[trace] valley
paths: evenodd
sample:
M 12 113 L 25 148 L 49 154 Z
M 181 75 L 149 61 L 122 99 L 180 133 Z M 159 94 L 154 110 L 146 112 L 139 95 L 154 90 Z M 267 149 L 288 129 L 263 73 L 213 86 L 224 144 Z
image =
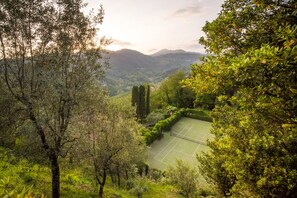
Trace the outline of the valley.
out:
M 110 64 L 110 68 L 106 72 L 106 77 L 102 81 L 103 85 L 107 87 L 109 91 L 109 95 L 112 96 L 120 94 L 131 90 L 132 86 L 147 83 L 156 83 L 161 81 L 165 79 L 169 74 L 174 72 L 178 70 L 183 70 L 186 72 L 190 72 L 190 66 L 194 63 L 200 62 L 199 58 L 203 56 L 203 54 L 192 52 L 187 52 L 183 50 L 162 50 L 154 54 L 150 55 L 146 55 L 134 50 L 127 49 L 123 49 L 118 51 L 111 51 L 105 56 L 109 57 Z

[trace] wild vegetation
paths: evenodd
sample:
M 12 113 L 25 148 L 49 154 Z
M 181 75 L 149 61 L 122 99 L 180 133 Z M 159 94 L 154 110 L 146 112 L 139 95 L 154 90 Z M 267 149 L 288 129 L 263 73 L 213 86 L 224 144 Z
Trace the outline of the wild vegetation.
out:
M 193 65 L 190 78 L 185 82 L 188 86 L 194 89 L 198 96 L 205 93 L 217 95 L 217 103 L 212 115 L 214 120 L 213 131 L 215 138 L 209 145 L 212 149 L 210 153 L 201 156 L 197 159 L 201 162 L 201 170 L 208 181 L 216 186 L 223 196 L 246 197 L 295 197 L 297 193 L 297 177 L 296 156 L 297 124 L 296 120 L 297 104 L 296 96 L 297 84 L 296 72 L 297 38 L 297 6 L 296 1 L 229 1 L 224 2 L 220 16 L 212 22 L 207 22 L 203 29 L 207 35 L 199 41 L 204 44 L 211 55 L 204 58 L 203 65 Z
M 7 197 L 197 197 L 201 196 L 236 197 L 296 197 L 297 191 L 297 116 L 297 80 L 296 76 L 297 48 L 297 5 L 295 0 L 281 1 L 263 1 L 225 0 L 218 18 L 211 22 L 207 22 L 203 29 L 206 36 L 199 40 L 206 48 L 209 54 L 203 58 L 201 64 L 193 64 L 189 75 L 182 71 L 171 72 L 169 76 L 158 84 L 142 85 L 132 87 L 132 94 L 110 98 L 106 89 L 101 84 L 108 65 L 104 48 L 110 41 L 103 38 L 97 38 L 98 27 L 104 20 L 104 8 L 86 15 L 82 10 L 85 6 L 81 0 L 59 0 L 55 1 L 39 0 L 7 0 L 0 3 L 0 144 L 0 197 Z M 180 161 L 164 172 L 151 168 L 146 164 L 147 146 L 160 137 L 184 116 L 203 120 L 212 121 L 212 132 L 215 138 L 207 144 L 212 150 L 197 157 L 199 164 L 199 171 Z M 205 188 L 197 181 L 201 172 L 209 185 Z M 159 54 L 154 60 L 160 59 Z

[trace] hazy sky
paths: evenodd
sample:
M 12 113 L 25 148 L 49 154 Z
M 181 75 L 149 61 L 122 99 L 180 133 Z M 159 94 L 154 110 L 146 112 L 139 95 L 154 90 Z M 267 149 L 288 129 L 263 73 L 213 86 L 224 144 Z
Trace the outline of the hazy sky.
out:
M 206 21 L 211 21 L 217 17 L 224 0 L 86 0 L 91 8 L 98 9 L 100 4 L 102 4 L 105 10 L 105 17 L 104 22 L 100 30 L 100 34 L 113 39 L 113 44 L 109 45 L 109 49 L 114 50 L 125 48 L 134 49 L 146 54 L 151 54 L 162 49 L 183 49 L 189 51 L 204 52 L 203 47 L 198 44 L 198 39 L 204 35 L 202 28 Z

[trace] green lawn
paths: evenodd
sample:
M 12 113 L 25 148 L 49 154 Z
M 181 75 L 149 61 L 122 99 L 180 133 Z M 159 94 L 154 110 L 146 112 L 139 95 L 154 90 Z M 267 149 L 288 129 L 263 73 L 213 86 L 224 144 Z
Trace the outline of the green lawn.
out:
M 209 149 L 206 145 L 207 139 L 211 139 L 213 136 L 210 132 L 211 124 L 210 122 L 202 121 L 189 118 L 183 118 L 172 127 L 171 131 L 187 137 L 194 140 L 200 141 L 202 143 L 198 143 L 183 139 L 175 136 L 171 136 L 169 132 L 165 132 L 164 136 L 161 140 L 157 140 L 150 145 L 149 154 L 149 162 L 150 167 L 162 170 L 166 169 L 167 167 L 175 164 L 175 159 L 180 159 L 186 161 L 193 167 L 197 166 L 196 154 L 198 154 Z

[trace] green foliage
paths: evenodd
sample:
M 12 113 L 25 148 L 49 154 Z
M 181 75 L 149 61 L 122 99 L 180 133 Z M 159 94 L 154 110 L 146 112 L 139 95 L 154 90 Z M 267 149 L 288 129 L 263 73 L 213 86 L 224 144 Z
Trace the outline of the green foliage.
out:
M 161 181 L 161 180 L 164 176 L 164 172 L 160 170 L 152 168 L 150 168 L 147 176 L 149 176 L 147 177 L 154 181 Z
M 127 180 L 126 183 L 126 188 L 130 194 L 131 195 L 127 197 L 131 197 L 131 196 L 135 197 L 152 198 L 150 197 L 159 198 L 169 197 L 172 198 L 177 198 L 181 197 L 176 191 L 176 190 L 173 186 L 166 183 L 155 180 L 152 180 L 146 177 L 135 177 L 135 178 Z
M 129 184 L 130 189 L 129 190 L 131 194 L 137 196 L 135 197 L 141 198 L 145 192 L 146 193 L 148 191 L 148 187 L 146 185 L 146 179 L 142 177 L 141 177 L 134 179 L 132 183 L 131 181 Z
M 102 197 L 104 188 L 108 178 L 109 173 L 113 182 L 120 186 L 121 179 L 125 177 L 129 177 L 133 174 L 136 165 L 143 161 L 143 160 L 146 155 L 146 147 L 142 137 L 138 132 L 140 127 L 134 116 L 133 109 L 128 102 L 128 107 L 122 103 L 126 100 L 117 99 L 106 103 L 102 110 L 99 105 L 95 108 L 89 105 L 85 110 L 89 112 L 87 116 L 82 117 L 80 128 L 86 134 L 83 139 L 80 140 L 79 148 L 84 151 L 85 155 L 83 159 L 87 162 L 91 162 L 94 178 L 99 191 L 99 196 Z
M 191 118 L 205 121 L 212 122 L 212 119 L 210 115 L 210 112 L 205 110 L 197 109 L 185 109 L 184 114 L 185 117 L 187 117 Z
M 145 89 L 144 85 L 140 85 L 139 88 L 138 100 L 137 111 L 137 118 L 140 119 L 144 119 L 146 115 L 145 112 L 146 109 L 145 104 Z
M 193 169 L 187 164 L 183 161 L 177 160 L 175 166 L 176 167 L 171 167 L 167 170 L 166 175 L 166 177 L 169 183 L 177 187 L 184 196 L 188 198 L 189 197 L 196 197 L 197 190 L 198 184 L 198 174 L 197 170 Z
M 16 131 L 14 129 L 15 126 L 21 124 L 20 120 L 24 115 L 23 113 L 18 111 L 19 106 L 17 102 L 9 93 L 9 91 L 5 85 L 5 82 L 3 78 L 0 78 L 0 107 L 1 111 L 0 120 L 0 146 L 2 146 L 8 148 L 13 148 L 15 145 L 15 140 L 17 136 L 18 136 Z
M 169 131 L 174 124 L 182 117 L 184 116 L 184 109 L 179 109 L 181 110 L 176 111 L 173 115 L 163 120 L 158 121 L 151 130 L 147 129 L 143 130 L 142 134 L 144 135 L 146 143 L 149 144 L 150 144 L 156 140 L 157 139 L 161 138 L 163 134 L 163 132 Z
M 17 157 L 9 150 L 0 147 L 0 197 L 38 198 L 51 197 L 50 191 L 51 187 L 50 169 L 46 166 L 32 163 L 23 158 Z M 116 187 L 111 182 L 109 177 L 108 180 L 104 197 L 117 197 L 128 198 L 132 196 L 136 196 L 141 193 L 143 197 L 154 197 L 158 198 L 167 197 L 179 197 L 174 188 L 168 184 L 164 184 L 158 179 L 154 179 L 152 180 L 145 177 L 137 177 L 135 178 L 131 178 L 127 180 L 125 189 Z M 74 168 L 67 165 L 68 161 L 62 161 L 64 171 L 61 177 L 61 196 L 64 197 L 76 198 L 93 197 L 97 197 L 96 188 L 93 181 L 93 175 L 90 174 L 88 166 L 84 164 L 74 165 Z M 157 171 L 156 174 L 162 174 Z M 159 176 L 155 176 L 154 178 L 159 178 Z
M 150 113 L 150 86 L 149 83 L 146 87 L 146 98 L 145 103 L 146 105 L 145 104 L 146 110 L 146 115 L 149 115 Z
M 161 111 L 155 111 L 151 113 L 147 116 L 146 120 L 149 125 L 154 125 L 159 121 L 164 119 L 165 117 L 163 112 Z
M 209 187 L 206 187 L 198 189 L 197 196 L 202 197 L 218 197 L 217 193 L 215 191 Z
M 45 192 L 41 189 L 50 187 L 50 180 L 49 169 L 44 167 L 40 167 L 39 165 L 30 163 L 25 159 L 18 159 L 10 150 L 4 149 L 0 147 L 0 160 L 1 158 L 0 165 L 0 197 L 31 197 L 29 196 L 36 197 L 40 197 L 45 195 Z
M 219 17 L 211 23 L 207 22 L 203 29 L 206 33 L 206 38 L 201 38 L 201 43 L 205 45 L 208 51 L 212 54 L 205 58 L 202 65 L 192 65 L 191 77 L 185 82 L 196 91 L 198 97 L 206 94 L 217 95 L 217 105 L 212 114 L 214 120 L 213 125 L 214 140 L 209 144 L 212 150 L 199 159 L 206 178 L 209 182 L 214 183 L 222 194 L 240 197 L 294 197 L 297 192 L 297 160 L 296 153 L 297 131 L 297 90 L 296 70 L 297 60 L 297 22 L 296 1 L 246 1 L 242 0 L 236 1 L 226 0 L 222 7 Z
M 18 197 L 22 198 L 43 197 L 52 197 L 50 192 L 51 188 L 51 172 L 50 168 L 44 165 L 40 165 L 29 161 L 28 160 L 18 156 L 15 156 L 11 150 L 0 148 L 0 197 Z M 61 196 L 66 197 L 92 197 L 96 195 L 95 190 L 92 184 L 92 177 L 88 177 L 88 173 L 87 175 L 82 167 L 78 168 L 63 167 L 65 171 L 61 175 Z
M 138 86 L 133 86 L 132 91 L 132 106 L 134 106 L 138 104 L 138 94 L 139 96 L 138 90 Z
M 168 131 L 170 131 L 172 126 L 183 117 L 188 117 L 201 120 L 208 121 L 212 122 L 212 119 L 207 111 L 203 110 L 195 109 L 181 109 L 177 110 L 177 108 L 172 106 L 168 106 L 167 110 L 167 117 L 168 118 L 164 119 L 164 114 L 160 113 L 159 112 L 159 117 L 162 118 L 153 126 L 151 130 L 145 128 L 141 129 L 141 133 L 145 138 L 147 144 L 151 144 L 153 142 L 157 139 L 162 138 L 162 133 Z M 171 112 L 173 114 L 170 116 Z M 151 116 L 148 117 L 151 119 Z
M 107 61 L 97 61 L 103 59 L 101 47 L 109 42 L 101 38 L 100 43 L 96 42 L 98 27 L 103 21 L 104 12 L 102 7 L 96 12 L 92 12 L 88 15 L 83 12 L 85 5 L 81 0 L 68 1 L 24 0 L 16 1 L 1 1 L 0 20 L 0 40 L 1 74 L 5 80 L 5 84 L 10 96 L 19 104 L 19 110 L 24 116 L 19 121 L 28 121 L 33 129 L 28 131 L 27 135 L 39 140 L 40 147 L 50 163 L 52 170 L 52 197 L 60 197 L 60 180 L 59 157 L 67 154 L 71 148 L 71 144 L 77 139 L 78 134 L 73 134 L 73 130 L 69 130 L 74 124 L 73 119 L 84 111 L 81 107 L 88 96 L 85 92 L 103 76 Z
M 205 93 L 207 94 L 203 94 L 196 97 L 195 103 L 195 107 L 201 107 L 199 108 L 211 110 L 215 107 L 216 100 L 216 96 L 213 94 L 209 94 Z
M 132 106 L 136 105 L 136 113 L 137 119 L 139 119 L 141 121 L 149 114 L 150 110 L 150 87 L 148 84 L 146 89 L 144 85 L 140 85 L 139 87 L 137 86 L 133 86 L 132 91 Z
M 155 90 L 152 93 L 152 105 L 153 109 L 158 109 L 163 108 L 169 105 L 174 106 L 178 108 L 189 108 L 193 107 L 195 96 L 191 89 L 182 86 L 181 83 L 185 78 L 186 80 L 186 75 L 184 71 L 180 70 L 176 72 L 169 75 L 165 80 L 161 82 L 160 86 Z
M 219 153 L 221 154 L 220 158 L 217 158 L 218 152 L 214 156 L 213 153 L 205 153 L 205 154 L 201 156 L 197 156 L 197 160 L 199 161 L 199 171 L 204 177 L 209 184 L 213 184 L 218 192 L 225 197 L 227 197 L 231 195 L 231 190 L 236 181 L 236 178 L 234 174 L 230 174 L 226 169 L 224 165 L 225 161 L 225 154 L 222 152 Z

